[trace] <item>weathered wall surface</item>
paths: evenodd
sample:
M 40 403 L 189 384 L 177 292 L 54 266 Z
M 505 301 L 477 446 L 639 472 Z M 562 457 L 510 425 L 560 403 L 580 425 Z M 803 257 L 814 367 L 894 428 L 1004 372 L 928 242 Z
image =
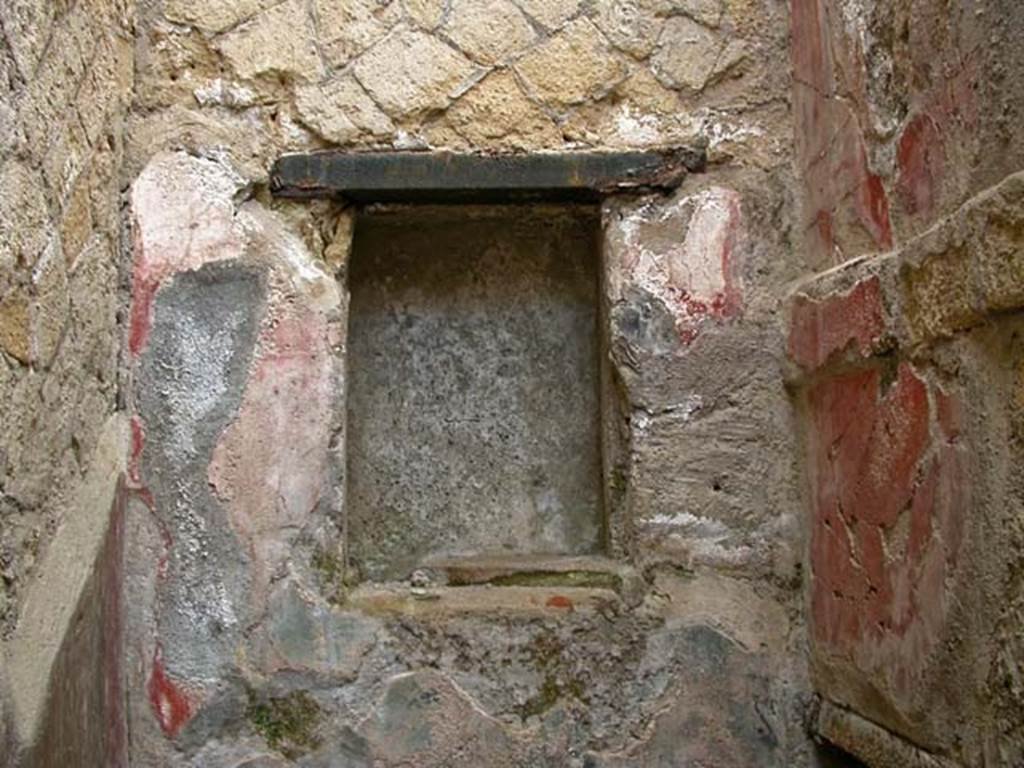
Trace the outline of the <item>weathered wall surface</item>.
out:
M 1014 3 L 839 2 L 803 0 L 793 5 L 794 110 L 798 170 L 803 180 L 801 224 L 806 264 L 822 274 L 799 285 L 790 303 L 791 380 L 804 439 L 809 516 L 808 605 L 814 681 L 825 702 L 818 726 L 823 735 L 873 765 L 1015 765 L 1022 760 L 1020 689 L 1020 534 L 1024 502 L 1020 463 L 1021 309 L 1024 297 L 1024 189 L 1019 171 L 1024 165 L 1020 80 L 1024 12 Z
M 37 764 L 62 764 L 58 751 L 66 748 L 102 761 L 118 752 L 117 735 L 106 741 L 83 733 L 79 742 L 64 728 L 85 700 L 98 717 L 120 697 L 117 689 L 73 690 L 79 680 L 50 678 L 80 664 L 69 649 L 118 648 L 116 615 L 92 609 L 91 598 L 104 593 L 103 576 L 89 577 L 111 518 L 113 492 L 124 446 L 104 446 L 100 435 L 119 435 L 115 422 L 120 346 L 118 276 L 122 264 L 120 171 L 124 116 L 129 104 L 133 78 L 130 3 L 117 1 L 45 2 L 14 0 L 0 4 L 0 461 L 0 663 L 13 691 L 0 680 L 0 719 L 8 721 L 10 741 L 0 736 L 0 752 L 11 759 L 39 737 L 51 740 L 55 753 L 33 757 Z M 81 594 L 86 618 L 75 628 L 72 620 Z M 91 669 L 101 675 L 105 665 L 99 662 Z
M 321 260 L 288 230 L 285 217 L 246 197 L 244 180 L 226 164 L 175 152 L 156 156 L 132 186 L 133 226 L 137 235 L 130 337 L 134 445 L 129 472 L 133 501 L 128 505 L 129 705 L 134 759 L 142 764 L 600 765 L 712 760 L 725 753 L 734 765 L 792 765 L 810 761 L 801 728 L 804 684 L 798 660 L 801 634 L 785 551 L 785 510 L 766 507 L 746 520 L 709 517 L 718 510 L 696 512 L 679 523 L 666 510 L 685 509 L 685 498 L 659 497 L 657 508 L 634 506 L 668 530 L 708 514 L 708 532 L 698 527 L 676 535 L 676 546 L 657 551 L 650 537 L 623 536 L 618 561 L 576 557 L 535 571 L 484 560 L 447 570 L 448 584 L 352 583 L 345 567 L 347 510 L 342 502 L 344 335 L 346 296 Z M 646 335 L 621 341 L 633 345 L 619 354 L 660 356 L 662 365 L 682 365 L 688 345 L 727 321 L 711 313 L 678 316 L 694 334 L 679 333 L 672 325 L 647 349 Z M 617 466 L 625 501 L 616 510 L 622 528 L 635 527 L 633 497 L 655 492 L 665 476 Z M 769 555 L 730 559 L 724 531 L 762 541 Z M 712 226 L 709 238 L 715 265 L 744 246 Z M 669 457 L 684 442 L 664 426 L 651 455 Z M 620 263 L 621 250 L 609 247 L 606 265 Z M 714 276 L 704 296 L 714 304 Z
M 787 13 L 784 3 L 651 1 L 253 2 L 217 3 L 169 0 L 140 4 L 135 103 L 127 133 L 126 182 L 133 181 L 131 218 L 135 239 L 130 340 L 134 445 L 126 533 L 129 594 L 129 697 L 133 761 L 169 765 L 654 765 L 658 764 L 803 765 L 813 762 L 801 723 L 808 691 L 802 670 L 795 453 L 779 369 L 783 340 L 776 299 L 799 272 L 791 245 L 789 80 L 785 70 Z M 672 196 L 614 200 L 602 209 L 601 295 L 606 372 L 604 479 L 610 555 L 547 562 L 539 571 L 480 560 L 410 583 L 352 583 L 346 562 L 344 390 L 350 216 L 334 206 L 273 202 L 266 193 L 268 168 L 279 152 L 330 147 L 507 151 L 658 146 L 706 140 L 710 166 Z
M 23 760 L 59 765 L 70 751 L 138 765 L 814 765 L 802 724 L 812 686 L 821 695 L 817 732 L 872 765 L 1014 765 L 1023 759 L 1020 622 L 1024 609 L 1022 493 L 1024 242 L 1023 13 L 1013 0 L 768 0 L 187 0 L 39 3 L 20 0 L 1 7 L 0 104 L 0 392 L 0 561 L 4 662 L 0 716 L 8 742 L 46 741 Z M 601 208 L 600 294 L 605 552 L 542 561 L 475 560 L 426 572 L 413 582 L 355 583 L 346 500 L 347 262 L 353 216 L 340 205 L 284 203 L 268 196 L 268 168 L 280 152 L 318 148 L 501 151 L 643 148 L 706 142 L 709 166 L 670 196 L 614 197 Z M 75 744 L 74 713 L 103 710 L 111 726 Z M 131 757 L 115 703 L 124 672 Z M 117 302 L 119 264 L 132 294 L 126 307 Z M 131 236 L 131 257 L 118 261 L 122 223 Z M 130 187 L 130 209 L 122 220 L 119 191 Z M 114 415 L 120 375 L 126 413 Z M 809 638 L 812 681 L 802 666 Z

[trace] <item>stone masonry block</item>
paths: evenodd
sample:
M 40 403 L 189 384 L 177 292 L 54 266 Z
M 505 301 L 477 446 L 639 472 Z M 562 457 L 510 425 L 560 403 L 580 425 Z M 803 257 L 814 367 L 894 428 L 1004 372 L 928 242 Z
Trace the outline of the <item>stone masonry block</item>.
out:
M 593 23 L 585 19 L 579 19 L 572 22 L 556 35 L 532 50 L 517 63 L 516 69 L 525 80 L 529 88 L 542 102 L 555 109 L 562 109 L 604 95 L 626 76 L 625 66 Z
M 305 3 L 300 0 L 286 0 L 282 3 L 263 11 L 241 26 L 229 32 L 219 39 L 218 46 L 239 77 L 247 78 L 276 73 L 308 81 L 315 81 L 321 76 L 323 68 L 315 43 L 314 29 Z
M 353 70 L 357 79 L 383 109 L 392 117 L 405 117 L 433 109 L 441 109 L 470 85 L 478 70 L 466 57 L 436 38 L 419 31 L 401 28 L 379 43 L 356 62 Z
M 486 65 L 498 63 L 510 55 L 522 50 L 532 42 L 535 36 L 533 29 L 520 10 L 509 0 L 454 0 L 443 32 L 467 55 L 474 60 Z

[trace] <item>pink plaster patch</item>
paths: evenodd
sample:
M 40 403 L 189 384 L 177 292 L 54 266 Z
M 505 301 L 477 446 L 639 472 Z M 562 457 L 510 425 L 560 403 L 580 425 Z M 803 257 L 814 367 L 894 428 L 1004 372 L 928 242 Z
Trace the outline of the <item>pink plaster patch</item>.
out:
M 644 208 L 623 225 L 626 232 L 623 265 L 627 278 L 661 300 L 673 314 L 680 339 L 688 344 L 698 336 L 702 325 L 710 320 L 722 320 L 738 315 L 743 305 L 738 280 L 737 247 L 741 232 L 741 199 L 736 191 L 720 187 L 713 187 L 674 202 L 668 207 L 656 213 Z
M 134 228 L 134 257 L 129 332 L 129 348 L 132 355 L 138 355 L 145 347 L 151 326 L 154 299 L 163 282 L 178 272 L 196 269 L 206 263 L 239 257 L 244 249 L 245 239 L 239 236 L 236 226 L 233 196 L 241 182 L 222 170 L 211 174 L 212 161 L 180 155 L 163 155 L 154 159 L 132 186 L 131 203 Z
M 320 311 L 290 300 L 271 307 L 271 317 L 261 330 L 255 362 L 237 418 L 225 431 L 216 448 L 207 474 L 216 494 L 228 507 L 232 527 L 246 544 L 254 562 L 253 599 L 261 600 L 271 574 L 288 555 L 291 538 L 309 521 L 328 484 L 329 429 L 332 417 L 334 363 L 328 341 L 328 321 Z

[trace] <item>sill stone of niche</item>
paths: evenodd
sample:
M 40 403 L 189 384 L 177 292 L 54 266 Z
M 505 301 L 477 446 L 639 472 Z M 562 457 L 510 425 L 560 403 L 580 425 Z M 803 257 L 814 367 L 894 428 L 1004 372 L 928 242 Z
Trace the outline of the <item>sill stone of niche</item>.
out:
M 488 584 L 492 586 L 547 586 L 603 588 L 621 592 L 623 584 L 631 576 L 631 569 L 618 562 L 599 556 L 579 556 L 502 553 L 493 555 L 447 556 L 434 556 L 423 562 L 423 569 L 437 573 L 448 586 L 457 587 Z
M 643 591 L 642 580 L 635 570 L 621 563 L 599 556 L 562 556 L 501 554 L 429 558 L 421 567 L 434 578 L 426 587 L 413 587 L 404 583 L 363 584 L 348 595 L 347 606 L 371 614 L 400 614 L 427 617 L 461 614 L 518 614 L 551 615 L 595 612 L 640 601 Z
M 621 606 L 623 600 L 613 589 L 574 587 L 536 587 L 476 585 L 463 587 L 442 587 L 418 589 L 397 585 L 363 585 L 354 590 L 347 596 L 346 607 L 370 615 L 408 615 L 426 619 L 468 614 L 485 615 L 528 615 L 549 616 L 598 613 Z

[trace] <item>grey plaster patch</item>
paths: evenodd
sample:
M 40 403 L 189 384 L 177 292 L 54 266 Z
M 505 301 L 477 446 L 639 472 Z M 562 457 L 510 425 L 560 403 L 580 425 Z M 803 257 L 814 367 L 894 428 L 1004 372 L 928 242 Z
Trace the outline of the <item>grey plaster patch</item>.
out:
M 357 223 L 350 276 L 348 484 L 349 526 L 354 561 L 371 578 L 402 577 L 427 555 L 492 552 L 589 553 L 598 550 L 602 536 L 598 389 L 597 218 L 586 209 L 532 211 L 519 208 L 462 210 L 431 208 L 363 218 Z
M 651 721 L 644 737 L 621 753 L 590 754 L 588 764 L 594 768 L 625 768 L 629 766 L 726 765 L 738 768 L 767 768 L 789 764 L 780 747 L 780 737 L 786 715 L 771 697 L 769 681 L 764 672 L 765 657 L 747 653 L 726 636 L 707 626 L 698 625 L 679 629 L 668 628 L 650 635 L 641 670 L 663 670 L 668 660 L 674 668 L 669 691 L 661 700 L 665 705 Z
M 211 494 L 205 472 L 217 440 L 239 406 L 262 309 L 265 288 L 258 272 L 231 264 L 213 264 L 174 277 L 158 294 L 149 344 L 139 364 L 136 383 L 137 408 L 146 436 L 141 462 L 142 482 L 153 494 L 155 513 L 169 541 L 165 576 L 158 584 L 157 622 L 167 668 L 186 679 L 214 682 L 220 678 L 223 662 L 233 654 L 233 640 L 245 622 L 247 583 L 246 555 L 240 551 L 225 512 Z
M 303 594 L 295 584 L 287 584 L 270 599 L 267 623 L 267 630 L 270 647 L 264 651 L 272 654 L 270 665 L 283 670 L 316 672 L 338 678 L 353 677 L 358 671 L 363 657 L 378 640 L 379 623 L 373 619 L 357 613 L 343 611 Z

